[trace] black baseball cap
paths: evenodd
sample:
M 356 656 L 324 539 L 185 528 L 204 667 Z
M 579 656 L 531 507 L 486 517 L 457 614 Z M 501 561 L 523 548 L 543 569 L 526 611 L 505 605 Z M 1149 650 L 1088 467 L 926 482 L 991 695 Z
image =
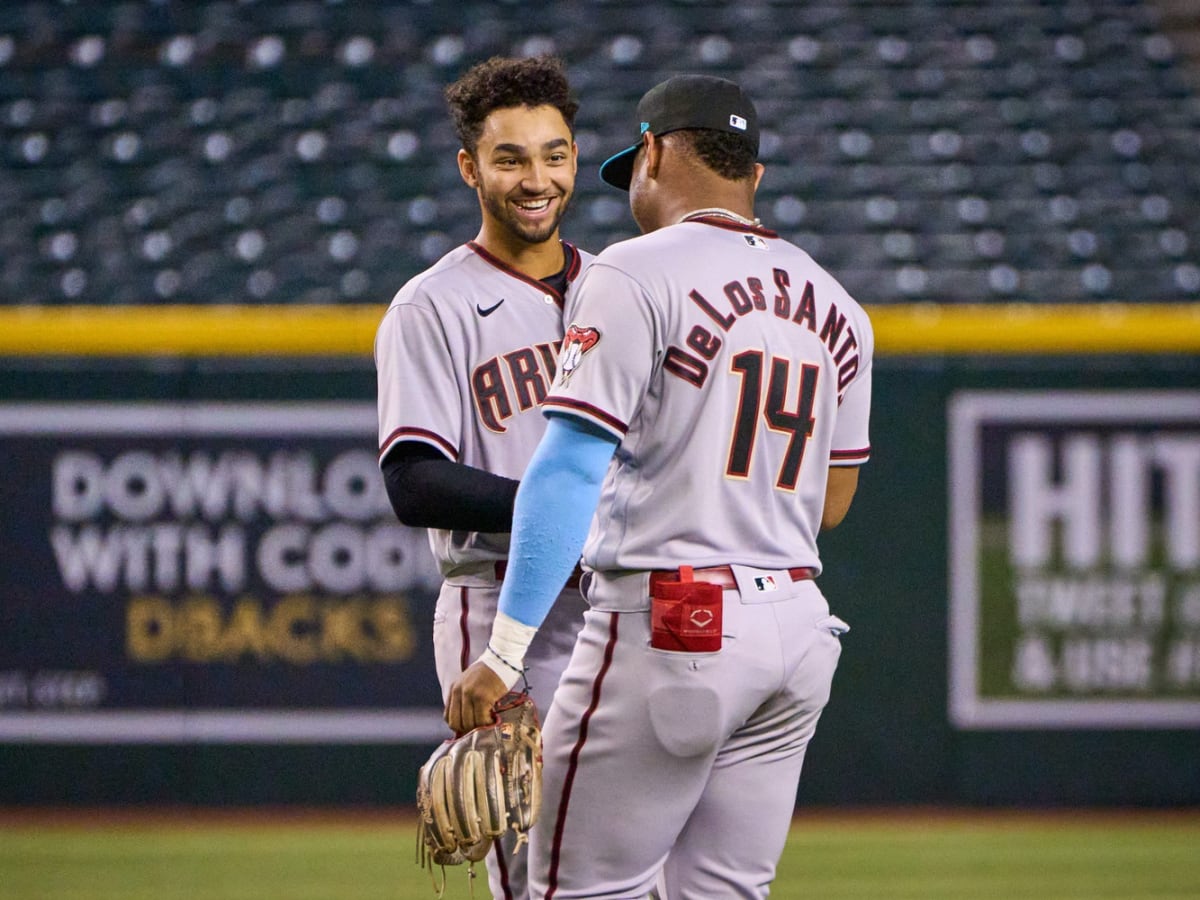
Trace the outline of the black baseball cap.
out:
M 757 155 L 760 134 L 754 104 L 736 83 L 719 77 L 704 75 L 677 75 L 650 89 L 639 101 L 636 112 L 639 123 L 639 135 L 649 130 L 657 135 L 690 128 L 715 130 L 744 136 L 751 142 Z M 603 181 L 622 190 L 629 190 L 635 154 L 641 145 L 640 140 L 632 146 L 610 157 L 600 166 L 600 176 Z

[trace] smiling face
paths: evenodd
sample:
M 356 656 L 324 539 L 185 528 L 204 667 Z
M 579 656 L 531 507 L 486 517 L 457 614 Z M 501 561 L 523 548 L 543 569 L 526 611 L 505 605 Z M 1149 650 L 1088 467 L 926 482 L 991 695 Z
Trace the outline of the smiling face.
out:
M 578 152 L 569 128 L 561 113 L 552 105 L 495 109 L 487 118 L 473 155 L 460 150 L 458 161 L 462 177 L 479 195 L 483 212 L 483 237 L 510 246 L 517 244 L 538 244 L 557 239 L 558 228 L 573 192 Z

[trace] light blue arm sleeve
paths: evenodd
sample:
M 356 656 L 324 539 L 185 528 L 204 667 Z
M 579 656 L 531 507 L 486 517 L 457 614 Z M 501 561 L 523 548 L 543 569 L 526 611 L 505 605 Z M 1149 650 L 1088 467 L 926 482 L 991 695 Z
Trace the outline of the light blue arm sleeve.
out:
M 515 499 L 512 534 L 507 569 L 499 597 L 499 611 L 527 625 L 539 627 L 579 559 L 599 497 L 605 474 L 618 442 L 616 437 L 569 415 L 550 415 L 547 428 L 522 478 Z

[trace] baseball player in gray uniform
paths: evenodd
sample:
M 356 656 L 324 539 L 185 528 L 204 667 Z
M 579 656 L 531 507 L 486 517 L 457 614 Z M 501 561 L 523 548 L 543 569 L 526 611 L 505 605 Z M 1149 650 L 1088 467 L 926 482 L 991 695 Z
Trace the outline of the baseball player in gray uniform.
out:
M 451 689 L 446 718 L 458 728 L 480 724 L 505 688 L 582 546 L 588 613 L 544 728 L 544 806 L 531 838 L 530 891 L 535 898 L 643 898 L 652 891 L 663 900 L 766 897 L 787 836 L 805 752 L 828 698 L 846 624 L 832 613 L 815 579 L 821 571 L 817 532 L 840 523 L 856 491 L 858 466 L 867 460 L 873 338 L 868 316 L 827 271 L 753 217 L 753 200 L 763 169 L 757 161 L 758 127 L 754 106 L 736 83 L 707 76 L 676 76 L 649 90 L 636 109 L 642 138 L 602 166 L 602 179 L 629 192 L 631 208 L 643 235 L 603 250 L 583 280 L 561 355 L 557 379 L 543 405 L 550 422 L 517 493 L 510 565 L 490 643 L 502 661 L 482 657 Z
M 483 222 L 476 239 L 456 248 L 399 289 L 382 320 L 374 343 L 378 380 L 379 457 L 392 504 L 403 523 L 426 527 L 444 580 L 435 609 L 433 637 L 437 674 L 444 693 L 471 660 L 486 648 L 507 560 L 513 500 L 518 482 L 546 426 L 538 408 L 554 379 L 563 330 L 563 306 L 592 257 L 559 238 L 559 224 L 572 194 L 578 159 L 572 128 L 576 109 L 561 62 L 552 58 L 494 59 L 474 67 L 445 92 L 463 145 L 457 160 L 462 178 L 479 196 Z M 530 693 L 544 718 L 586 609 L 576 579 L 570 579 L 524 661 Z M 488 856 L 489 882 L 495 898 L 526 897 L 523 851 L 515 857 L 509 847 Z

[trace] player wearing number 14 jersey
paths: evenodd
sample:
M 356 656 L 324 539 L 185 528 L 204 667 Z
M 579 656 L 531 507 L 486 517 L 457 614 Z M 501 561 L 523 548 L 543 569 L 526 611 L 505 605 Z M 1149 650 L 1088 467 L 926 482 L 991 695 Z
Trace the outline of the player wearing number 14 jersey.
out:
M 531 835 L 530 881 L 533 898 L 665 898 L 766 897 L 786 838 L 804 757 L 830 693 L 846 624 L 832 612 L 816 581 L 822 569 L 817 533 L 840 523 L 856 492 L 858 467 L 867 460 L 873 338 L 866 312 L 808 254 L 753 219 L 753 197 L 764 168 L 757 163 L 758 129 L 754 105 L 735 83 L 707 76 L 677 76 L 648 91 L 637 107 L 640 141 L 604 164 L 601 178 L 630 192 L 630 207 L 644 235 L 606 248 L 583 276 L 552 388 L 542 405 L 550 422 L 517 493 L 510 563 L 514 577 L 503 585 L 491 642 L 504 663 L 514 667 L 581 545 L 588 612 L 544 727 L 544 809 Z M 450 722 L 478 725 L 505 684 L 503 668 L 483 659 L 449 690 Z
M 620 437 L 620 449 L 599 503 L 595 523 L 622 522 L 621 528 L 595 526 L 583 551 L 586 564 L 597 570 L 671 569 L 680 559 L 698 567 L 734 562 L 771 569 L 820 566 L 816 539 L 826 492 L 828 466 L 856 466 L 866 460 L 872 332 L 863 309 L 805 253 L 770 230 L 715 211 L 700 210 L 676 225 L 609 249 L 589 272 L 581 306 L 566 337 L 562 378 L 544 402 L 544 409 L 572 414 Z

